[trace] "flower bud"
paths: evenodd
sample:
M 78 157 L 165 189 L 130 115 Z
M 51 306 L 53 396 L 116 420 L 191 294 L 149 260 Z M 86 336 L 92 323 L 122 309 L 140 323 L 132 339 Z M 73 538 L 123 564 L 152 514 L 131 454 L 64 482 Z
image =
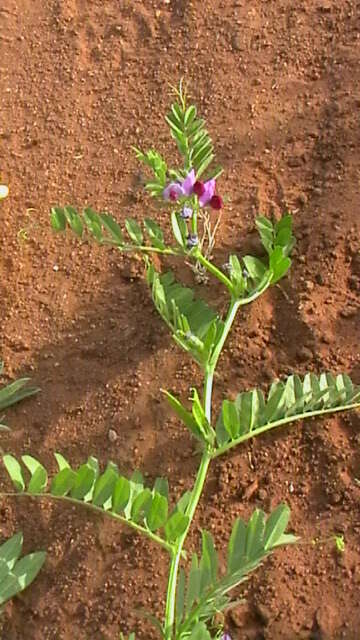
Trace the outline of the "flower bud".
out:
M 196 181 L 193 186 L 193 191 L 196 195 L 200 197 L 204 194 L 205 190 L 205 188 L 204 183 L 200 181 Z
M 211 199 L 210 200 L 210 206 L 215 210 L 220 210 L 223 206 L 223 202 L 220 196 L 218 195 L 213 195 Z
M 198 245 L 198 238 L 197 234 L 189 234 L 187 237 L 187 246 L 188 248 L 192 248 Z
M 193 210 L 191 207 L 185 206 L 184 206 L 181 212 L 181 218 L 186 219 L 184 220 L 191 219 L 193 214 Z

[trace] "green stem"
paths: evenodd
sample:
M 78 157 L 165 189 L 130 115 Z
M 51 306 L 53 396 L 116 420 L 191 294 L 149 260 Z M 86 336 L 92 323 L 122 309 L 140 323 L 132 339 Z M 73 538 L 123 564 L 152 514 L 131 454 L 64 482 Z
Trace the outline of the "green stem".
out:
M 175 621 L 176 595 L 177 579 L 179 567 L 180 559 L 182 555 L 182 549 L 185 541 L 198 503 L 200 498 L 205 481 L 211 457 L 208 451 L 204 451 L 198 471 L 196 479 L 186 513 L 189 519 L 188 525 L 185 531 L 178 540 L 172 557 L 169 574 L 165 615 L 165 640 L 172 640 Z
M 229 333 L 237 312 L 243 301 L 241 300 L 237 300 L 232 297 L 230 303 L 226 319 L 225 319 L 221 336 L 212 354 L 209 365 L 214 374 L 217 365 L 218 359 L 220 355 L 226 340 Z
M 153 253 L 157 253 L 167 255 L 175 255 L 180 256 L 184 255 L 183 250 L 179 249 L 179 250 L 171 248 L 166 248 L 162 249 L 155 247 L 143 245 L 117 245 L 120 251 L 127 252 L 132 252 Z
M 117 520 L 138 532 L 146 536 L 161 546 L 172 554 L 174 549 L 173 545 L 172 545 L 161 538 L 144 527 L 113 512 L 104 510 L 104 509 L 95 505 L 77 500 L 67 496 L 57 496 L 47 493 L 16 493 L 7 492 L 3 493 L 0 493 L 0 497 L 11 497 L 46 498 L 70 503 L 77 506 L 81 505 L 99 513 Z
M 219 269 L 202 255 L 201 251 L 197 250 L 192 252 L 192 256 L 210 272 L 213 275 L 228 288 L 229 292 L 232 294 L 233 290 L 233 286 L 229 278 Z
M 189 519 L 188 525 L 185 531 L 177 542 L 172 558 L 170 567 L 168 585 L 165 615 L 165 640 L 172 640 L 173 636 L 175 620 L 176 598 L 177 579 L 180 560 L 182 553 L 183 546 L 193 519 L 197 505 L 201 496 L 212 454 L 208 450 L 204 450 L 189 503 L 186 512 Z M 204 397 L 203 399 L 206 416 L 210 424 L 211 418 L 212 390 L 214 374 L 220 354 L 232 325 L 241 302 L 232 298 L 230 304 L 221 337 L 205 372 L 204 387 Z
M 191 221 L 191 228 L 192 234 L 198 235 L 197 234 L 198 228 L 197 226 L 198 208 L 197 198 L 195 196 L 192 203 L 193 213 L 193 215 Z

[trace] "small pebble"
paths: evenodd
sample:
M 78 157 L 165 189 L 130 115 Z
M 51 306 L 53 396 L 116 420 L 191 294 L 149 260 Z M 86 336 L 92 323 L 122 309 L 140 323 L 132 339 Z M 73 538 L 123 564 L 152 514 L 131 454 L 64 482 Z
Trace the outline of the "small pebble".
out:
M 297 351 L 297 355 L 300 361 L 305 362 L 312 360 L 313 356 L 312 350 L 305 346 L 301 346 Z
M 113 443 L 117 441 L 118 437 L 118 436 L 117 432 L 113 429 L 109 429 L 108 433 L 108 437 L 109 441 Z

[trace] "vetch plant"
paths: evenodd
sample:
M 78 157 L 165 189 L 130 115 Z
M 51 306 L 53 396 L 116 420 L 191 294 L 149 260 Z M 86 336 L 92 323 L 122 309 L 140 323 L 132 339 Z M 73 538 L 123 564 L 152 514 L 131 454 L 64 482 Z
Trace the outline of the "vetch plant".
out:
M 215 630 L 213 618 L 233 603 L 231 592 L 279 546 L 293 543 L 298 539 L 286 531 L 290 514 L 287 505 L 279 505 L 269 516 L 257 508 L 246 523 L 241 517 L 234 522 L 228 545 L 226 569 L 221 573 L 218 564 L 218 555 L 212 535 L 204 529 L 201 535 L 201 550 L 187 559 L 185 543 L 204 487 L 210 463 L 240 444 L 265 432 L 301 419 L 354 408 L 360 406 L 360 391 L 345 374 L 309 373 L 301 377 L 295 374 L 282 381 L 275 380 L 266 394 L 260 389 L 241 391 L 235 400 L 225 398 L 217 415 L 213 416 L 213 382 L 220 355 L 239 309 L 252 302 L 287 274 L 291 263 L 290 254 L 295 242 L 290 214 L 274 223 L 261 216 L 255 221 L 264 250 L 264 257 L 230 255 L 226 272 L 214 264 L 204 252 L 201 237 L 204 210 L 215 217 L 224 204 L 216 186 L 221 169 L 210 170 L 214 157 L 211 139 L 194 105 L 187 105 L 181 85 L 178 98 L 166 119 L 181 155 L 181 168 L 170 168 L 157 151 L 136 151 L 138 158 L 151 169 L 153 176 L 146 186 L 151 195 L 170 208 L 172 237 L 150 218 L 143 220 L 143 227 L 134 219 L 125 219 L 126 237 L 116 220 L 109 213 L 98 213 L 88 207 L 81 214 L 72 206 L 52 208 L 51 219 L 54 230 L 63 231 L 69 226 L 81 239 L 86 234 L 101 244 L 111 245 L 123 252 L 134 252 L 144 257 L 147 280 L 156 309 L 169 328 L 175 342 L 195 360 L 203 373 L 203 390 L 192 389 L 189 406 L 168 391 L 164 392 L 170 406 L 198 444 L 201 452 L 198 470 L 191 491 L 186 491 L 176 503 L 172 502 L 167 478 L 157 478 L 152 486 L 145 486 L 143 476 L 136 470 L 129 479 L 121 474 L 115 463 L 109 462 L 105 470 L 100 470 L 97 458 L 91 457 L 75 470 L 61 454 L 55 454 L 59 470 L 49 483 L 47 471 L 39 461 L 28 455 L 22 456 L 21 463 L 8 453 L 2 459 L 18 494 L 13 495 L 46 497 L 74 504 L 83 504 L 89 509 L 101 512 L 147 537 L 150 541 L 161 546 L 169 557 L 169 574 L 164 618 L 160 621 L 153 619 L 161 637 L 167 640 L 209 640 L 221 637 L 228 640 L 230 636 L 222 630 Z M 214 277 L 223 285 L 229 300 L 227 314 L 222 318 L 202 300 L 196 299 L 193 290 L 178 283 L 172 272 L 158 272 L 152 257 L 172 256 L 203 267 L 209 277 Z

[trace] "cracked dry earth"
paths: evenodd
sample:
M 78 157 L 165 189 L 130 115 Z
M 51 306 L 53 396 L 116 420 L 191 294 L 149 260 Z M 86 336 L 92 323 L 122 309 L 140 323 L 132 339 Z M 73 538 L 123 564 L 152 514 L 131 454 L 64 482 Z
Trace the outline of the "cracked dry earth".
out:
M 74 465 L 95 454 L 102 464 L 111 458 L 125 474 L 141 467 L 151 479 L 159 474 L 169 476 L 173 499 L 192 484 L 197 462 L 190 439 L 159 397 L 163 386 L 186 398 L 191 385 L 201 383 L 198 371 L 172 343 L 152 305 L 140 263 L 129 261 L 114 250 L 55 236 L 49 228 L 49 207 L 55 204 L 91 205 L 118 217 L 150 215 L 165 225 L 167 219 L 142 192 L 131 144 L 147 148 L 155 143 L 171 159 L 174 152 L 162 117 L 170 101 L 169 86 L 185 76 L 201 113 L 206 117 L 224 170 L 220 192 L 229 194 L 214 258 L 222 265 L 230 252 L 257 251 L 253 222 L 257 213 L 278 216 L 285 210 L 292 210 L 298 242 L 290 276 L 240 315 L 220 363 L 221 374 L 216 381 L 215 402 L 241 389 L 268 385 L 270 380 L 297 370 L 348 372 L 359 384 L 360 298 L 359 209 L 360 3 L 355 0 L 141 0 L 2 0 L 0 7 L 0 170 L 11 196 L 1 204 L 0 265 L 1 320 L 0 343 L 8 380 L 27 373 L 42 389 L 41 394 L 7 412 L 13 432 L 2 436 L 1 448 L 15 454 L 32 453 L 54 472 L 53 451 L 61 451 Z M 207 527 L 224 549 L 234 517 L 286 501 L 292 509 L 291 527 L 302 537 L 302 545 L 275 553 L 241 591 L 247 602 L 232 611 L 226 622 L 234 640 L 355 640 L 360 638 L 360 485 L 360 415 L 351 413 L 292 426 L 252 442 L 213 464 L 188 547 L 198 547 L 200 527 Z M 48 563 L 32 586 L 7 606 L 1 621 L 3 640 L 117 640 L 120 631 L 136 630 L 138 640 L 155 639 L 154 630 L 134 614 L 137 607 L 163 611 L 168 559 L 156 548 L 108 521 L 74 508 L 43 502 L 7 499 L 0 506 L 1 538 L 23 530 L 26 550 L 47 549 Z M 178 267 L 177 276 L 197 287 L 197 293 L 223 313 L 226 301 L 218 286 L 196 286 L 186 270 Z M 332 542 L 312 546 L 312 538 L 329 538 L 335 531 L 345 535 L 346 553 L 337 556 Z

